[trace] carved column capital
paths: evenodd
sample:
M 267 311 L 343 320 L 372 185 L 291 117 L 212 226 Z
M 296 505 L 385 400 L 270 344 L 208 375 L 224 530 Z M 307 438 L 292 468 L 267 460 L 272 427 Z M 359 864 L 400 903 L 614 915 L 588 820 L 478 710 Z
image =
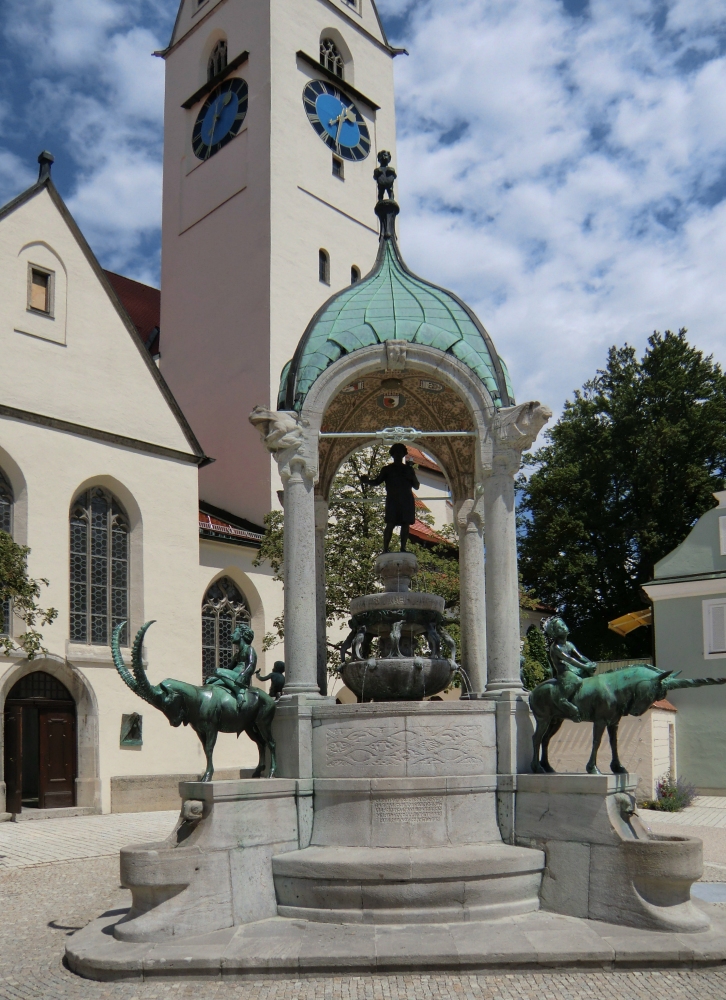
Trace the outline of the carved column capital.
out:
M 259 430 L 264 445 L 277 460 L 280 475 L 284 484 L 295 472 L 314 482 L 318 476 L 317 459 L 317 440 L 309 428 L 309 424 L 293 411 L 272 411 L 262 406 L 256 406 L 249 417 L 250 422 Z
M 488 478 L 499 475 L 515 477 L 521 466 L 522 453 L 531 447 L 542 429 L 552 416 L 552 411 L 537 400 L 498 410 L 491 428 L 494 447 L 489 468 L 484 471 L 484 475 Z

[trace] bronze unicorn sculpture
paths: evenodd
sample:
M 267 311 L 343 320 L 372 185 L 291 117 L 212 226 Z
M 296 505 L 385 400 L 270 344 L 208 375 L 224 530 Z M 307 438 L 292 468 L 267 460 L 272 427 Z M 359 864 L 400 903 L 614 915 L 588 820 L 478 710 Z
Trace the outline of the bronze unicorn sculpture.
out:
M 549 659 L 555 676 L 538 685 L 530 693 L 529 704 L 536 721 L 533 743 L 532 772 L 537 773 L 554 773 L 547 756 L 549 744 L 566 719 L 576 722 L 593 722 L 592 752 L 586 766 L 587 774 L 598 774 L 597 755 L 606 727 L 608 731 L 611 750 L 611 771 L 616 774 L 627 772 L 619 760 L 617 740 L 620 720 L 625 715 L 642 716 L 655 702 L 663 700 L 671 690 L 726 684 L 726 678 L 681 678 L 672 671 L 662 671 L 651 665 L 635 665 L 596 675 L 597 664 L 583 656 L 568 639 L 569 631 L 561 617 L 553 616 L 544 623 L 545 634 L 550 638 Z

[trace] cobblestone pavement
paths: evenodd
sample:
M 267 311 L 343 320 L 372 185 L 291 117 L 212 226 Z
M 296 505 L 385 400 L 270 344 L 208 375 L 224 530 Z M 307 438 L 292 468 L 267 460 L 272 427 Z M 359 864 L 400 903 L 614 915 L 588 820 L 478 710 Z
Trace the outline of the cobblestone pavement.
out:
M 653 1000 L 654 995 L 672 1000 L 726 1000 L 726 970 L 721 967 L 706 971 L 517 973 L 475 976 L 450 974 L 389 976 L 352 976 L 296 980 L 286 979 L 242 982 L 210 980 L 96 983 L 78 978 L 62 966 L 62 957 L 67 936 L 106 910 L 129 906 L 130 894 L 118 886 L 118 858 L 98 857 L 0 871 L 0 999 L 5 1000 L 71 1000 L 172 1000 L 189 997 L 198 1000 L 384 1000 L 556 1000 Z
M 117 854 L 121 847 L 134 843 L 165 839 L 172 830 L 179 815 L 178 811 L 166 812 L 115 814 L 41 820 L 19 823 L 0 823 L 0 869 L 15 868 L 52 862 Z

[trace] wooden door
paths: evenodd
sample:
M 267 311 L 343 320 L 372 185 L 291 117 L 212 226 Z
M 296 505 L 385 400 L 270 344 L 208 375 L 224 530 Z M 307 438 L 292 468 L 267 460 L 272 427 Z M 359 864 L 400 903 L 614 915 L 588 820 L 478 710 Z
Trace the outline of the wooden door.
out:
M 4 712 L 4 778 L 6 785 L 6 811 L 17 815 L 22 809 L 22 707 L 18 707 L 7 707 Z
M 75 713 L 72 711 L 43 708 L 40 712 L 40 769 L 39 808 L 55 808 L 73 806 L 75 802 Z

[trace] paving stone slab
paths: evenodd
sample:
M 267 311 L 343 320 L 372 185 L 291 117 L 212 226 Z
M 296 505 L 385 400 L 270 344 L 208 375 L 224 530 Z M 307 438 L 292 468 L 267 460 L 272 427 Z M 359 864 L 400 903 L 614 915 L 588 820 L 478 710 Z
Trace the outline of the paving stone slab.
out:
M 148 945 L 132 945 L 114 940 L 109 931 L 116 917 L 103 916 L 68 939 L 67 956 L 71 969 L 96 980 L 117 979 L 126 967 L 127 978 L 189 977 L 262 978 L 324 971 L 329 974 L 376 972 L 400 973 L 445 970 L 471 972 L 562 967 L 570 969 L 694 967 L 726 963 L 726 906 L 703 904 L 712 922 L 711 931 L 695 934 L 676 934 L 636 929 L 543 912 L 495 921 L 432 925 L 396 925 L 322 924 L 279 917 L 206 936 Z

